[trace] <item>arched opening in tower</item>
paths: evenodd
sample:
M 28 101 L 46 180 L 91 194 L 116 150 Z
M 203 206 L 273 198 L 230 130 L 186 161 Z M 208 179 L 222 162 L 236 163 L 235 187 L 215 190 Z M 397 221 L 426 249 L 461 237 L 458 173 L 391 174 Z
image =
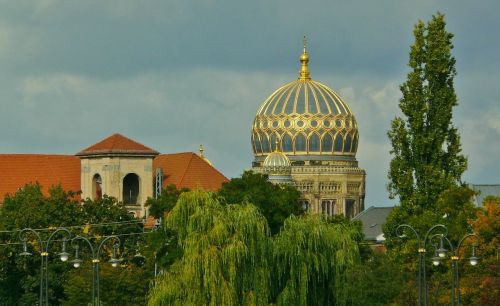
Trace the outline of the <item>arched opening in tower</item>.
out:
M 140 180 L 139 176 L 133 173 L 129 173 L 124 177 L 123 182 L 122 196 L 124 204 L 133 205 L 138 204 L 139 188 L 140 184 L 139 183 Z
M 96 200 L 102 199 L 102 180 L 100 175 L 99 174 L 95 174 L 93 177 L 92 182 L 92 197 L 95 201 Z

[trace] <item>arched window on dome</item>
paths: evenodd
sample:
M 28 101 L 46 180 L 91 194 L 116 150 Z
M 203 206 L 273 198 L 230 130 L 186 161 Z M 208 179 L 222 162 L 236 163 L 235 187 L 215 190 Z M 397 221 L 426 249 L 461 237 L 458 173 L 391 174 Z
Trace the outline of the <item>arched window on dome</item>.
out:
M 349 133 L 348 135 L 347 133 L 345 141 L 344 152 L 351 152 L 352 137 Z
M 284 134 L 282 140 L 282 148 L 283 152 L 292 152 L 293 150 L 293 144 L 292 137 L 288 134 Z
M 295 152 L 305 152 L 306 150 L 306 137 L 304 134 L 300 133 L 295 137 Z
M 258 153 L 262 153 L 262 149 L 261 142 L 258 135 L 253 133 L 252 134 L 252 141 L 254 145 L 255 152 Z
M 327 133 L 323 136 L 322 143 L 322 150 L 321 148 L 322 153 L 331 153 L 333 149 L 333 139 L 331 135 L 332 134 Z
M 335 138 L 334 145 L 334 151 L 337 152 L 342 152 L 343 150 L 343 139 L 342 134 L 338 133 Z
M 309 152 L 319 152 L 320 150 L 320 139 L 318 134 L 314 133 L 309 137 Z
M 353 153 L 357 151 L 358 141 L 358 137 L 359 137 L 357 133 L 356 133 L 353 138 L 352 149 L 351 147 L 351 152 L 353 152 Z
M 267 153 L 271 152 L 270 150 L 270 146 L 269 139 L 268 139 L 266 134 L 261 134 L 262 149 L 263 153 Z

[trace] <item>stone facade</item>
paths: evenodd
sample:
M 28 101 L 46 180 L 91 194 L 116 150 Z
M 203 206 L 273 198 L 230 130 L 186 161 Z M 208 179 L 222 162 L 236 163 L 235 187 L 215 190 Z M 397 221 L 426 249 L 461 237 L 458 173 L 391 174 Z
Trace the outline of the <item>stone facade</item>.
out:
M 291 170 L 292 184 L 301 192 L 302 196 L 301 202 L 310 212 L 317 213 L 323 213 L 331 215 L 336 215 L 340 214 L 351 218 L 360 212 L 364 210 L 365 186 L 365 171 L 357 166 L 357 161 L 312 161 L 304 161 L 302 165 L 292 165 Z M 263 168 L 258 163 L 254 163 L 253 172 L 264 173 Z
M 153 196 L 152 172 L 153 166 L 153 156 L 139 157 L 106 156 L 97 158 L 81 158 L 81 178 L 82 198 L 95 198 L 99 196 L 99 187 L 100 189 L 100 195 L 105 194 L 114 197 L 127 204 L 128 209 L 137 216 L 142 216 L 146 214 L 146 210 L 144 204 L 147 198 Z M 124 180 L 129 174 L 131 179 Z M 97 180 L 98 176 L 101 180 Z M 138 184 L 135 184 L 136 180 Z

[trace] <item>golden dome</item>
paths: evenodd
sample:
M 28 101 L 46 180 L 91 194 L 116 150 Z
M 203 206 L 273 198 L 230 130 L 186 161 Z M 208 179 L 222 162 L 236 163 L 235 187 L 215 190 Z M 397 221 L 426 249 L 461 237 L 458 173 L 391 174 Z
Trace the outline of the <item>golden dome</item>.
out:
M 288 157 L 276 147 L 275 151 L 274 151 L 268 155 L 264 161 L 263 166 L 267 171 L 271 172 L 274 170 L 285 170 L 286 168 L 290 168 L 291 164 L 291 163 Z
M 294 156 L 315 155 L 332 156 L 355 156 L 357 149 L 359 135 L 356 120 L 349 107 L 336 92 L 319 82 L 311 80 L 308 66 L 309 56 L 305 47 L 300 57 L 301 67 L 298 79 L 283 86 L 277 90 L 262 104 L 255 117 L 252 132 L 252 143 L 255 156 L 265 156 L 272 152 L 272 144 L 278 141 L 281 151 L 292 158 Z
M 275 183 L 290 183 L 292 179 L 291 176 L 291 163 L 288 157 L 282 152 L 279 149 L 278 143 L 276 143 L 276 149 L 266 157 L 263 163 L 263 169 L 264 173 L 268 174 L 270 182 Z

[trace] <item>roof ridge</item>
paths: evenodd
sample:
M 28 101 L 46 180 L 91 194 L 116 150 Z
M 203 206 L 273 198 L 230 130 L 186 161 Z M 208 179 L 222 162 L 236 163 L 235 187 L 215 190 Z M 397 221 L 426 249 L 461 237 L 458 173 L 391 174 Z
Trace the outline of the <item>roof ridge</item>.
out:
M 181 178 L 179 182 L 181 183 L 179 184 L 182 184 L 184 179 L 193 159 L 193 155 L 196 155 L 192 152 L 188 152 L 191 153 L 191 157 L 189 161 Z
M 61 157 L 75 157 L 74 155 L 68 154 L 60 154 L 54 153 L 56 154 L 44 153 L 0 153 L 0 156 L 31 156 L 50 157 L 54 156 Z
M 113 135 L 109 136 L 86 148 L 76 154 L 78 156 L 96 155 L 103 154 L 115 154 L 119 153 L 124 154 L 145 154 L 150 155 L 152 154 L 157 155 L 160 153 L 155 150 L 135 140 L 123 135 L 119 133 L 114 133 Z
M 365 214 L 370 210 L 374 208 L 374 206 L 371 206 L 366 209 L 362 211 L 353 217 L 353 219 L 356 219 L 361 216 Z
M 216 168 L 212 165 L 206 162 L 205 160 L 195 153 L 191 152 L 193 154 L 208 165 L 209 166 L 219 174 L 225 178 L 229 180 L 227 177 Z

